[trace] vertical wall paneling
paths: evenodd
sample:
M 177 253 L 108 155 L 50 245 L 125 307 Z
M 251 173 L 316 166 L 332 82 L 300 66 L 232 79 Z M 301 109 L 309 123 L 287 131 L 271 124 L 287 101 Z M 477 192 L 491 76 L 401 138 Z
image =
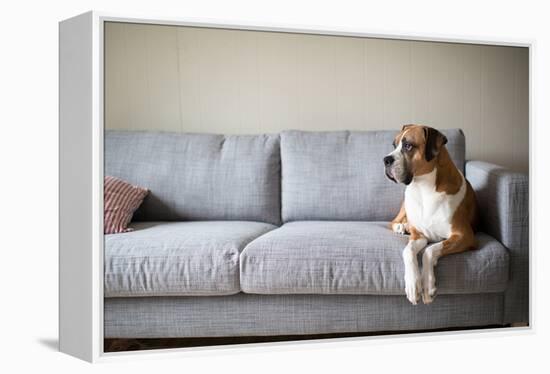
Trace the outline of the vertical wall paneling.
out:
M 515 140 L 514 134 L 515 122 L 515 112 L 517 107 L 514 103 L 515 93 L 515 49 L 502 47 L 490 46 L 483 49 L 484 63 L 482 71 L 482 124 L 481 128 L 483 145 L 485 150 L 484 159 L 495 160 L 505 165 L 515 166 L 514 156 Z M 494 138 L 498 135 L 498 139 Z
M 384 114 L 385 100 L 384 89 L 385 67 L 384 63 L 385 55 L 384 50 L 385 40 L 377 39 L 364 39 L 364 46 L 365 65 L 363 70 L 365 78 L 365 94 L 364 98 L 365 122 L 365 129 L 380 129 L 384 128 Z
M 336 70 L 336 61 L 335 44 L 338 42 L 336 37 L 325 37 L 321 38 L 313 35 L 305 35 L 300 44 L 300 47 L 297 52 L 299 59 L 298 73 L 299 77 L 299 94 L 298 98 L 299 104 L 299 116 L 300 124 L 308 128 L 317 128 L 320 130 L 329 130 L 338 125 L 337 120 L 337 104 L 336 95 L 337 91 Z
M 514 153 L 515 151 L 514 159 L 515 165 L 511 166 L 516 169 L 526 171 L 528 170 L 529 150 L 529 132 L 526 126 L 523 125 L 528 122 L 529 114 L 529 52 L 527 48 L 518 48 L 515 50 L 516 60 L 516 69 L 515 73 L 516 89 L 515 101 L 516 105 L 516 115 L 514 123 Z
M 168 131 L 181 131 L 180 93 L 179 86 L 182 79 L 173 79 L 178 76 L 178 69 L 177 28 L 166 26 L 158 26 L 149 30 L 143 32 L 147 51 L 147 69 L 146 76 L 151 77 L 148 79 L 149 97 L 149 109 L 152 113 L 146 116 L 147 120 L 158 122 L 157 126 Z M 143 124 L 146 126 L 141 128 L 149 128 L 151 124 Z M 154 111 L 155 115 L 151 115 Z
M 430 68 L 431 68 L 430 81 L 430 92 L 431 122 L 443 128 L 461 128 L 463 124 L 463 81 L 462 66 L 461 45 L 446 43 L 433 43 Z
M 412 104 L 412 113 L 409 122 L 414 123 L 424 123 L 426 124 L 433 123 L 432 116 L 432 107 L 430 95 L 431 91 L 432 59 L 432 49 L 435 43 L 425 42 L 411 42 L 411 64 Z
M 258 55 L 258 89 L 260 124 L 260 132 L 274 132 L 283 127 L 282 123 L 286 124 L 286 128 L 299 128 L 300 123 L 299 108 L 300 77 L 299 72 L 299 66 L 300 62 L 298 36 L 292 34 L 270 33 L 258 33 L 257 41 Z
M 529 57 L 527 48 L 284 33 L 117 23 L 107 23 L 105 38 L 106 114 L 106 129 L 114 129 L 228 133 L 273 133 L 288 129 L 317 130 L 353 130 L 398 129 L 405 123 L 421 123 L 440 128 L 463 128 L 467 138 L 467 158 L 485 160 L 523 171 L 528 169 L 528 121 Z
M 341 38 L 334 38 L 334 53 L 335 57 L 334 74 L 336 85 L 335 98 L 337 121 L 337 125 L 339 129 L 356 128 L 360 128 L 365 125 L 365 112 L 363 104 L 363 99 L 367 88 L 364 83 L 365 79 L 364 58 L 364 40 L 357 38 L 339 37 Z
M 482 96 L 481 95 L 481 59 L 482 47 L 477 45 L 460 45 L 462 60 L 462 88 L 463 106 L 462 110 L 463 116 L 462 128 L 468 140 L 467 147 L 467 152 L 470 159 L 484 159 L 483 151 L 484 147 L 479 134 L 482 126 L 481 111 Z M 470 141 L 470 137 L 477 137 L 477 138 Z
M 384 45 L 384 89 L 383 93 L 384 97 L 383 114 L 384 124 L 384 128 L 400 128 L 400 124 L 410 123 L 412 116 L 412 106 L 413 92 L 411 84 L 411 43 L 406 41 L 394 40 L 385 40 Z

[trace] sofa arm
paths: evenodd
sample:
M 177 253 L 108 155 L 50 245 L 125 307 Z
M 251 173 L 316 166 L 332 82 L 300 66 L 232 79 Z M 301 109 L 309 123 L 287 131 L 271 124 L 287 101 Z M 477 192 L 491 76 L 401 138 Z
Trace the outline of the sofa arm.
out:
M 481 229 L 496 238 L 509 250 L 510 258 L 510 265 L 509 284 L 504 296 L 504 308 L 503 323 L 529 323 L 529 180 L 528 175 L 513 172 L 493 164 L 479 161 L 468 161 L 465 168 L 466 176 L 475 191 L 479 207 L 481 222 Z

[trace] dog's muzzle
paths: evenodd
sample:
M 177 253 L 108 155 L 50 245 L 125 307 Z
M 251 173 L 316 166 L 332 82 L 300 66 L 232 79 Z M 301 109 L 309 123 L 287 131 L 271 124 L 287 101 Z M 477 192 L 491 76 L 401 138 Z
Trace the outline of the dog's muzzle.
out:
M 392 170 L 392 166 L 395 160 L 393 156 L 391 155 L 387 155 L 389 156 L 384 157 L 383 161 L 385 166 L 385 175 L 386 175 L 388 179 L 392 180 L 394 183 L 398 183 L 393 174 Z

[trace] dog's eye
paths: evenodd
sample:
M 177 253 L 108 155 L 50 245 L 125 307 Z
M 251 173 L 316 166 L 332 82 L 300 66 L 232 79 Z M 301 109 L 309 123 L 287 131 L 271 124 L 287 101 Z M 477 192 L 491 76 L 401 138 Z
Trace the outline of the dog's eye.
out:
M 403 148 L 405 151 L 409 151 L 412 150 L 413 146 L 412 144 L 408 142 L 404 142 L 403 144 Z
M 393 141 L 392 145 L 395 150 L 396 147 L 396 143 L 394 142 Z

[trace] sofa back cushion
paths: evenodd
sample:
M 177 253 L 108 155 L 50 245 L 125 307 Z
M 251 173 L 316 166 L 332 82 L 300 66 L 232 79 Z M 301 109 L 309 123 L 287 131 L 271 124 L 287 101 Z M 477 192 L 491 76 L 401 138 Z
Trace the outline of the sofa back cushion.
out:
M 319 132 L 288 131 L 281 133 L 282 191 L 282 222 L 305 220 L 390 221 L 398 212 L 403 198 L 404 186 L 396 184 L 385 177 L 382 158 L 393 150 L 392 143 L 397 131 L 377 131 L 359 132 L 355 131 Z M 464 168 L 465 140 L 462 131 L 458 129 L 442 130 L 448 139 L 447 148 L 454 162 L 462 172 Z
M 107 131 L 105 135 L 105 174 L 123 179 L 133 184 L 147 188 L 150 192 L 134 215 L 135 221 L 223 220 L 246 220 L 280 224 L 280 152 L 278 135 L 239 136 L 152 132 L 129 132 Z

